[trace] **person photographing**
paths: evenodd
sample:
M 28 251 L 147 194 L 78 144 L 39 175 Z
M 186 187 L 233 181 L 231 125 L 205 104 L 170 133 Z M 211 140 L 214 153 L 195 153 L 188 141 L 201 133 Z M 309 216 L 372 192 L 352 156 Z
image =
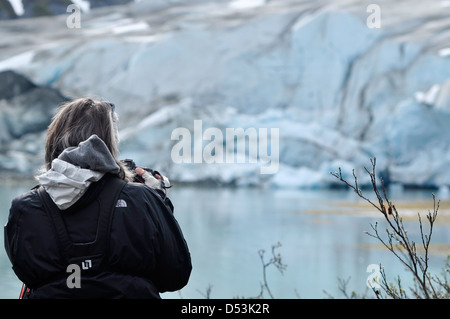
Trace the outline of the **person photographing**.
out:
M 179 290 L 187 284 L 192 268 L 190 252 L 180 227 L 173 214 L 173 205 L 167 197 L 165 186 L 171 186 L 167 178 L 159 174 L 150 178 L 148 172 L 138 167 L 134 173 L 118 157 L 118 118 L 113 104 L 88 98 L 81 98 L 62 104 L 49 126 L 46 138 L 44 171 L 38 176 L 39 184 L 31 190 L 13 199 L 8 220 L 4 228 L 5 248 L 15 273 L 25 286 L 22 298 L 159 298 L 162 292 Z M 76 285 L 71 285 L 70 267 L 80 267 L 80 277 Z M 133 182 L 136 174 L 144 177 L 144 183 Z

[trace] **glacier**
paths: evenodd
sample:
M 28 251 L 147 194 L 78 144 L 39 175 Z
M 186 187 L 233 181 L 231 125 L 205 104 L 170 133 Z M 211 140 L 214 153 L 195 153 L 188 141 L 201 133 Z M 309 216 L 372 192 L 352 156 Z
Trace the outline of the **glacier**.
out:
M 337 185 L 338 181 L 328 173 L 341 168 L 344 176 L 350 177 L 354 168 L 364 185 L 369 182 L 363 168 L 370 166 L 370 157 L 376 157 L 378 173 L 388 184 L 418 187 L 438 187 L 445 190 L 450 184 L 450 20 L 450 7 L 441 1 L 376 2 L 381 9 L 381 28 L 368 27 L 367 1 L 320 1 L 270 0 L 264 1 L 179 1 L 140 1 L 121 6 L 95 8 L 81 14 L 81 29 L 66 28 L 67 15 L 22 19 L 18 21 L 0 21 L 0 71 L 12 70 L 25 76 L 38 85 L 55 89 L 67 97 L 93 96 L 115 102 L 120 118 L 121 154 L 123 158 L 133 158 L 136 163 L 158 169 L 175 182 L 294 188 L 323 188 Z M 217 128 L 225 132 L 226 128 L 279 128 L 279 171 L 271 175 L 260 174 L 261 163 L 174 163 L 170 154 L 175 142 L 170 133 L 179 126 L 192 131 L 194 120 L 202 120 L 203 126 Z M 39 166 L 42 153 L 35 145 L 43 145 L 44 132 L 32 132 L 2 140 L 0 168 L 7 172 L 13 170 L 13 163 L 20 161 L 23 173 L 33 174 Z

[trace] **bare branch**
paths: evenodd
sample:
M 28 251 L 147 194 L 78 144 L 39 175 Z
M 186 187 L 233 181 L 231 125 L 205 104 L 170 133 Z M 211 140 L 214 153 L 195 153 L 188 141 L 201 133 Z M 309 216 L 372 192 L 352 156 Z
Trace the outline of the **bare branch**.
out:
M 372 189 L 377 199 L 378 205 L 371 201 L 360 189 L 358 183 L 358 179 L 353 169 L 354 184 L 347 182 L 342 175 L 341 168 L 338 173 L 330 173 L 335 177 L 355 191 L 358 196 L 366 201 L 382 213 L 387 224 L 385 239 L 379 234 L 378 227 L 378 222 L 371 226 L 373 233 L 366 233 L 370 236 L 375 238 L 379 241 L 405 265 L 412 274 L 416 283 L 416 287 L 413 291 L 414 296 L 422 296 L 425 298 L 436 298 L 440 295 L 433 284 L 437 282 L 428 274 L 429 250 L 434 224 L 438 214 L 439 206 L 439 200 L 437 203 L 433 193 L 433 212 L 427 213 L 427 219 L 429 226 L 429 230 L 427 234 L 423 228 L 423 223 L 419 213 L 419 223 L 422 245 L 424 252 L 424 256 L 419 255 L 416 247 L 416 243 L 409 238 L 401 218 L 395 205 L 389 200 L 383 180 L 380 177 L 381 193 L 377 184 L 376 167 L 376 158 L 370 159 L 372 165 L 371 170 L 364 168 L 369 175 Z M 406 298 L 405 290 L 401 286 L 401 281 L 398 277 L 397 284 L 398 288 L 387 282 L 383 271 L 384 278 L 384 282 L 383 286 L 386 293 L 393 298 Z

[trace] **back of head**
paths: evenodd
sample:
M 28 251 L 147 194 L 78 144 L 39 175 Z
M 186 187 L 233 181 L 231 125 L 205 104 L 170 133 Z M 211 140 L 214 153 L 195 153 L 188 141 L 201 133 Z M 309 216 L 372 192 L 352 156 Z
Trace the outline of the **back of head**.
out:
M 120 177 L 128 181 L 130 177 L 124 165 L 117 159 L 118 153 L 118 142 L 119 142 L 117 125 L 118 119 L 117 115 L 114 111 L 114 105 L 105 101 L 95 101 L 90 98 L 79 98 L 61 105 L 48 128 L 45 150 L 45 166 L 48 171 L 51 167 L 52 161 L 56 158 L 68 147 L 75 147 L 81 142 L 85 141 L 91 136 L 95 134 L 105 143 L 113 157 L 121 169 Z

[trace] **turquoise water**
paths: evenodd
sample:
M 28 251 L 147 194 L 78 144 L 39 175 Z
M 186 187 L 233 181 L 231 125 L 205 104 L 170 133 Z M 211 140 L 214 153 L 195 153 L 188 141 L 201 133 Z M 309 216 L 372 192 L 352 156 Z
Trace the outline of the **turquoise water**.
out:
M 335 213 L 336 201 L 357 202 L 356 194 L 346 190 L 282 190 L 184 187 L 176 184 L 170 195 L 175 207 L 175 214 L 181 226 L 191 251 L 193 266 L 193 271 L 188 285 L 179 292 L 163 293 L 162 298 L 202 298 L 210 286 L 210 298 L 256 297 L 259 293 L 262 280 L 262 265 L 257 251 L 264 248 L 266 261 L 270 258 L 271 245 L 281 242 L 282 246 L 275 251 L 281 255 L 283 263 L 288 266 L 282 275 L 273 267 L 266 268 L 269 287 L 276 298 L 327 298 L 327 293 L 338 298 L 344 297 L 337 289 L 338 279 L 350 279 L 347 291 L 366 292 L 367 266 L 381 263 L 390 279 L 400 275 L 406 285 L 410 280 L 402 265 L 385 250 L 363 245 L 377 244 L 376 240 L 363 232 L 370 230 L 370 223 L 381 222 L 380 216 Z M 0 256 L 0 298 L 18 298 L 21 284 L 12 272 L 10 263 L 3 248 L 3 238 L 2 234 Z M 33 182 L 12 183 L 3 181 L 0 187 L 0 221 L 6 222 L 11 198 L 33 187 Z M 449 225 L 437 223 L 433 236 L 433 242 L 450 244 Z M 400 194 L 400 199 L 431 199 L 431 191 L 411 191 Z M 442 270 L 444 257 L 440 255 L 431 255 L 430 268 L 431 273 L 438 273 Z M 405 223 L 411 234 L 418 233 L 417 223 Z M 311 210 L 323 212 L 314 215 Z

